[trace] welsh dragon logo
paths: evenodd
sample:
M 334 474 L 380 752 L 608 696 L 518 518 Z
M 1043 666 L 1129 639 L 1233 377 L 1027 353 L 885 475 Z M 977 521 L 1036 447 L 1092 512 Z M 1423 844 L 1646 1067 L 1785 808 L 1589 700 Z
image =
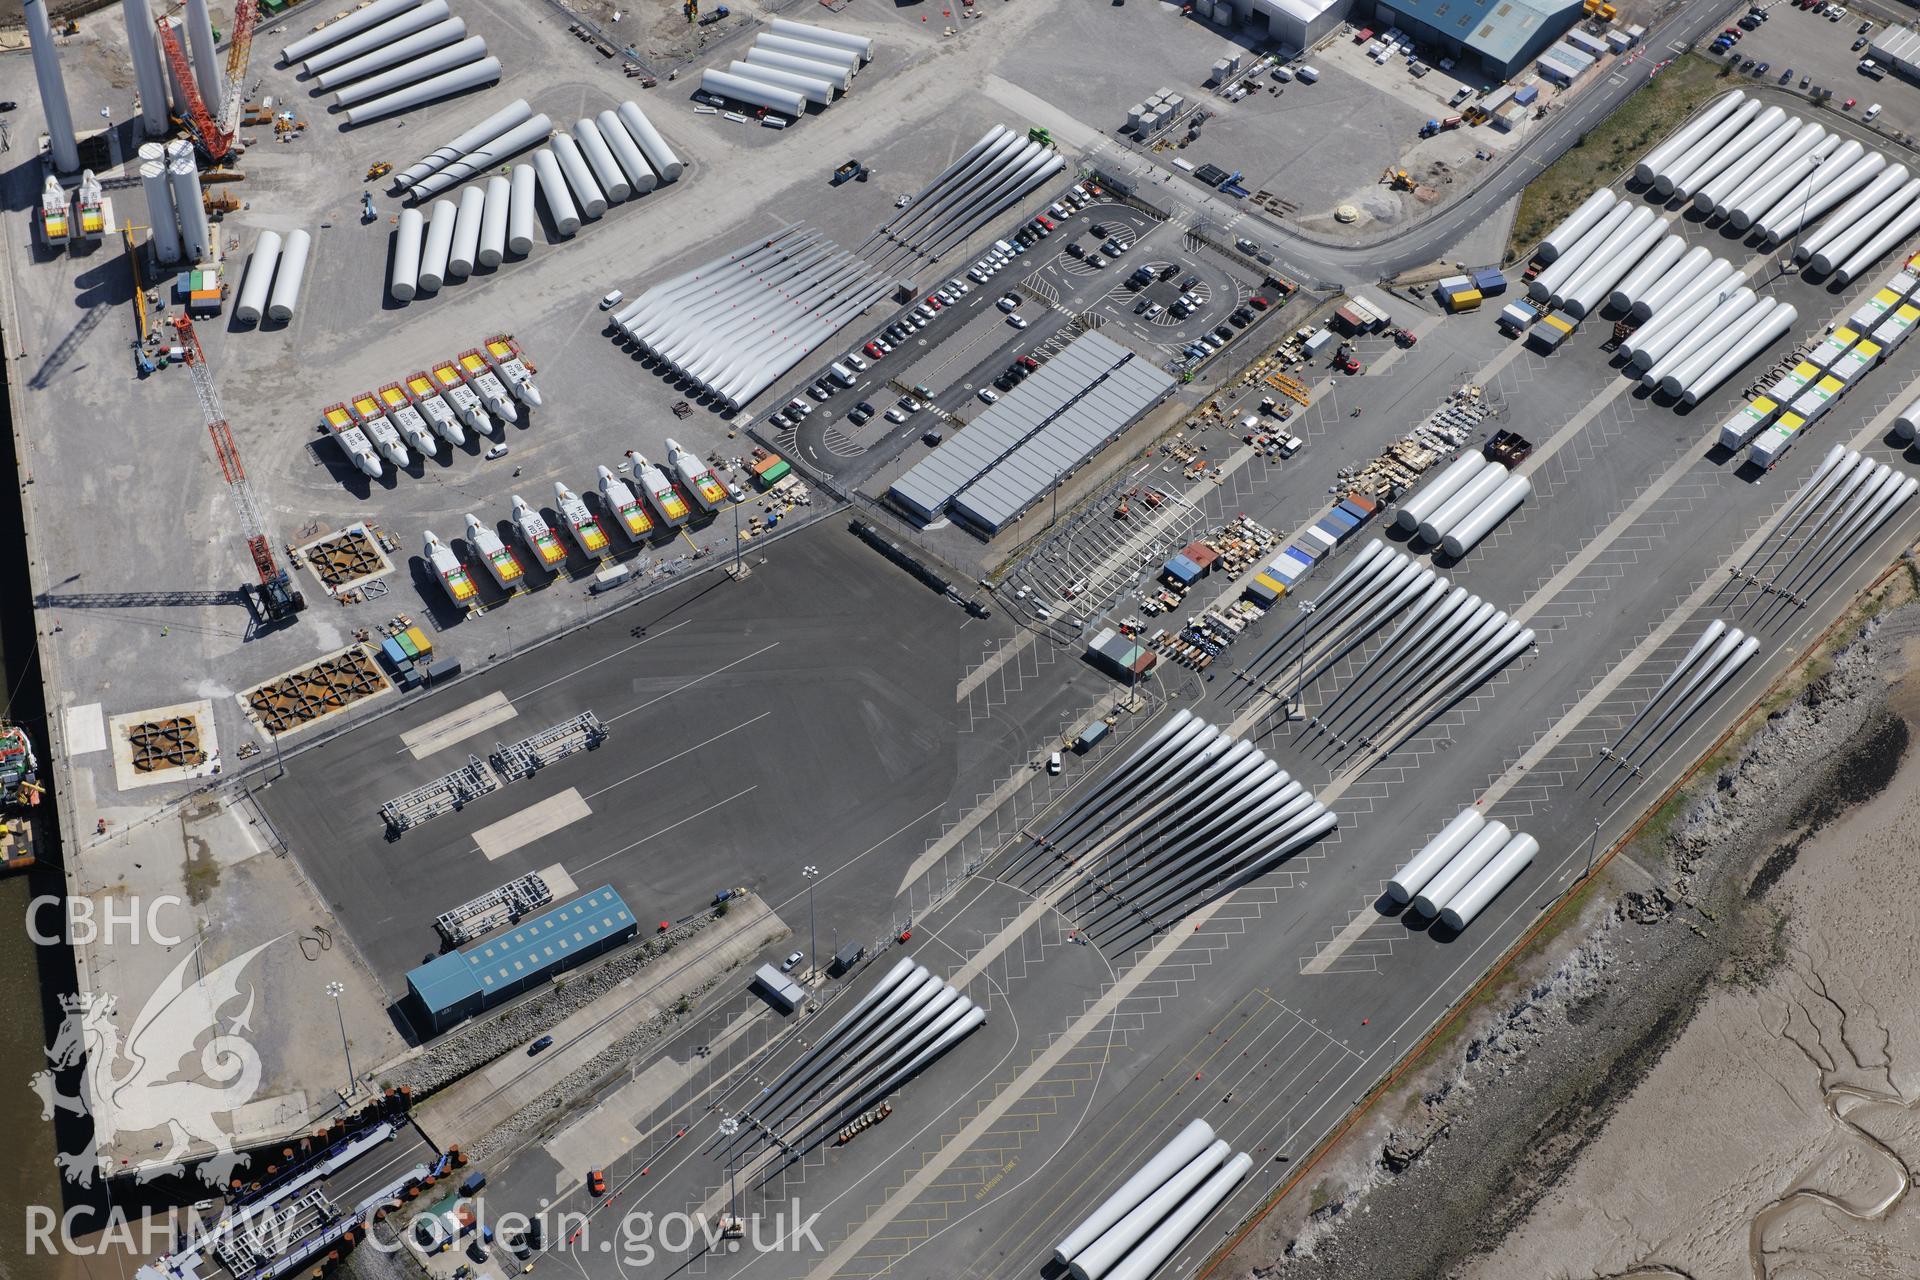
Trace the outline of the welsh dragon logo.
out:
M 86 1149 L 58 1153 L 55 1161 L 68 1181 L 90 1187 L 119 1132 L 118 1118 L 125 1113 L 164 1118 L 172 1146 L 136 1176 L 141 1183 L 179 1170 L 189 1153 L 197 1160 L 210 1151 L 198 1172 L 206 1184 L 224 1187 L 248 1158 L 232 1151 L 232 1135 L 215 1120 L 254 1099 L 263 1078 L 259 1052 L 240 1034 L 251 1030 L 255 991 L 239 987 L 243 972 L 272 941 L 243 953 L 189 984 L 187 976 L 199 948 L 189 952 L 148 999 L 123 1039 L 113 1019 L 117 1002 L 85 994 L 63 997 L 64 1021 L 47 1054 L 51 1068 L 35 1073 L 30 1084 L 42 1100 L 42 1119 L 51 1121 L 59 1111 L 91 1118 L 93 1134 Z M 83 1072 L 83 1086 L 72 1095 L 58 1091 L 55 1073 L 77 1067 Z M 200 1079 L 174 1079 L 197 1049 Z M 227 1006 L 244 997 L 244 1008 L 222 1021 Z

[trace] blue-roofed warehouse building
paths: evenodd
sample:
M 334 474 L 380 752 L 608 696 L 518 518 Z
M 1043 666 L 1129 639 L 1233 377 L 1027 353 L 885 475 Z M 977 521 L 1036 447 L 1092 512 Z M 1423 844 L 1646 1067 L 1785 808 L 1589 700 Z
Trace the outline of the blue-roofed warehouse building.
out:
M 1373 5 L 1375 23 L 1381 30 L 1394 25 L 1413 37 L 1429 60 L 1445 57 L 1475 62 L 1491 77 L 1504 82 L 1520 74 L 1583 16 L 1583 0 L 1395 0 Z M 1360 0 L 1356 8 L 1364 12 L 1367 0 Z
M 617 891 L 608 885 L 520 922 L 506 932 L 462 951 L 448 952 L 407 973 L 409 1014 L 426 1033 L 437 1035 L 473 1015 L 501 1004 L 562 972 L 636 937 L 638 922 Z

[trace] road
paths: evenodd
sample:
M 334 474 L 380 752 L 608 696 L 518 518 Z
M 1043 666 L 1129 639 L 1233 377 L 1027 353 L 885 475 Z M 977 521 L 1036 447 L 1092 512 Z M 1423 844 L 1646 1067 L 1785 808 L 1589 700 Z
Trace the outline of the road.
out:
M 1257 239 L 1275 253 L 1276 265 L 1303 282 L 1324 288 L 1370 283 L 1441 259 L 1467 232 L 1512 198 L 1649 79 L 1661 62 L 1697 39 L 1723 17 L 1727 6 L 1703 0 L 1691 0 L 1650 31 L 1643 43 L 1647 55 L 1630 67 L 1617 68 L 1579 94 L 1570 107 L 1555 113 L 1475 190 L 1431 217 L 1367 243 L 1340 246 L 1310 237 L 1269 218 L 1254 205 L 1229 199 L 1106 141 L 1097 160 L 1124 157 L 1123 172 L 1153 183 L 1156 200 L 1174 200 L 1220 223 L 1235 222 L 1234 234 Z

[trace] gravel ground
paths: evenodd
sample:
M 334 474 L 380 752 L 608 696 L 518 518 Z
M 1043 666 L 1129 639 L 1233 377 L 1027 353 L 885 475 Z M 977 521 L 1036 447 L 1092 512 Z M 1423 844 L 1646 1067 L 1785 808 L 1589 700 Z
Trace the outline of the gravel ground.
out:
M 1525 1261 L 1488 1259 L 1556 1190 L 1709 1001 L 1727 990 L 1751 993 L 1776 981 L 1796 944 L 1773 894 L 1811 837 L 1887 787 L 1906 746 L 1909 725 L 1892 707 L 1886 682 L 1920 613 L 1912 603 L 1865 625 L 1806 688 L 1751 735 L 1735 760 L 1696 785 L 1695 797 L 1662 836 L 1643 837 L 1630 866 L 1613 868 L 1614 895 L 1597 899 L 1557 942 L 1519 966 L 1513 987 L 1473 1018 L 1435 1064 L 1389 1099 L 1304 1188 L 1271 1215 L 1218 1274 L 1264 1280 L 1325 1278 L 1619 1274 L 1596 1257 L 1592 1269 L 1573 1265 L 1548 1234 Z M 1679 1168 L 1696 1148 L 1668 1150 L 1656 1128 L 1634 1138 L 1642 1159 Z M 1565 1198 L 1610 1239 L 1635 1241 L 1629 1225 L 1597 1210 L 1591 1195 Z M 1631 1213 L 1641 1194 L 1603 1185 L 1594 1189 Z M 1731 1274 L 1747 1275 L 1744 1250 Z M 1697 1189 L 1682 1178 L 1679 1197 Z M 1639 1261 L 1645 1251 L 1614 1250 Z

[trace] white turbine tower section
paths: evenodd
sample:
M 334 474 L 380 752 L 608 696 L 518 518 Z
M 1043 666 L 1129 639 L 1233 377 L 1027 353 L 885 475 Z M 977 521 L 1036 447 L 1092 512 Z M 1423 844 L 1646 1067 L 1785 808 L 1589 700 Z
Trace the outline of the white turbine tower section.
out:
M 316 87 L 324 91 L 336 90 L 369 75 L 404 63 L 465 38 L 467 31 L 464 19 L 456 17 L 425 27 L 389 44 L 374 46 L 370 51 L 317 75 L 314 80 Z
M 1385 890 L 1386 896 L 1397 904 L 1405 905 L 1479 833 L 1486 823 L 1485 817 L 1476 809 L 1468 808 L 1461 811 L 1408 861 L 1389 881 Z
M 267 318 L 277 323 L 286 323 L 292 318 L 303 282 L 311 241 L 310 233 L 297 229 L 288 235 L 267 308 Z
M 376 99 L 432 77 L 453 73 L 486 57 L 486 43 L 483 37 L 473 36 L 341 89 L 334 96 L 335 107 L 347 108 Z
M 812 79 L 824 80 L 841 92 L 846 91 L 851 82 L 852 76 L 844 67 L 756 47 L 746 51 L 745 60 L 748 64 L 797 73 Z
M 1690 203 L 1709 216 L 1766 161 L 1777 146 L 1792 136 L 1800 126 L 1797 118 L 1790 118 L 1779 106 L 1770 106 L 1756 116 L 1728 147 L 1728 162 L 1710 178 L 1698 181 Z
M 600 188 L 610 203 L 623 202 L 632 195 L 632 188 L 595 121 L 590 118 L 581 118 L 573 125 L 573 135 Z
M 77 141 L 58 54 L 44 0 L 23 0 L 23 10 L 28 31 L 37 86 L 47 124 L 50 156 L 57 172 L 72 172 L 79 168 Z
M 314 54 L 301 63 L 301 70 L 310 75 L 331 71 L 365 54 L 392 48 L 407 38 L 445 22 L 451 13 L 447 8 L 447 0 L 426 0 L 426 3 L 391 17 L 379 25 Z M 461 23 L 461 34 L 467 32 L 467 23 Z M 323 80 L 320 88 L 329 88 Z
M 862 61 L 857 53 L 832 46 L 786 36 L 768 34 L 757 37 L 755 45 L 772 50 L 844 67 L 851 73 L 857 74 Z
M 1594 253 L 1641 207 L 1621 201 L 1605 212 L 1589 231 L 1529 283 L 1529 294 L 1538 300 L 1545 301 L 1567 280 L 1577 275 L 1591 260 Z
M 141 165 L 140 174 L 147 205 L 150 227 L 150 239 L 157 261 L 162 265 L 171 265 L 179 261 L 182 253 L 180 231 L 175 215 L 166 164 L 159 160 L 148 160 Z
M 357 125 L 380 119 L 430 103 L 447 96 L 492 83 L 500 77 L 501 65 L 497 58 L 487 57 L 435 76 L 388 95 L 347 109 L 345 116 L 349 125 Z
M 1629 368 L 1650 366 L 1687 335 L 1692 325 L 1706 316 L 1725 297 L 1744 285 L 1746 280 L 1726 259 L 1716 259 L 1663 307 L 1660 314 L 1621 344 L 1620 350 L 1629 354 Z
M 636 197 L 654 190 L 659 180 L 627 129 L 612 109 L 600 111 L 596 119 L 599 131 L 627 177 L 631 195 Z
M 1834 282 L 1841 285 L 1850 283 L 1882 256 L 1920 229 L 1920 183 L 1910 183 L 1908 189 L 1914 191 L 1914 198 L 1884 227 L 1832 272 Z
M 1410 533 L 1417 531 L 1422 523 L 1491 463 L 1481 452 L 1473 451 L 1461 455 L 1433 479 L 1429 481 L 1411 498 L 1402 503 L 1395 517 L 1397 528 Z M 1369 550 L 1383 545 L 1376 542 L 1369 545 Z
M 770 84 L 800 93 L 809 101 L 822 106 L 830 105 L 835 91 L 834 86 L 828 81 L 772 67 L 752 64 L 736 60 L 729 64 L 728 70 L 730 74 Z
M 396 301 L 406 302 L 413 299 L 418 290 L 425 226 L 425 219 L 417 208 L 405 208 L 399 212 L 390 282 L 390 292 Z
M 1684 256 L 1668 271 L 1647 287 L 1641 296 L 1633 300 L 1628 313 L 1630 318 L 1643 324 L 1661 308 L 1673 299 L 1705 270 L 1714 257 L 1712 251 L 1704 246 L 1696 246 L 1687 250 Z
M 736 76 L 709 68 L 702 71 L 701 88 L 705 93 L 744 103 L 780 111 L 797 118 L 805 113 L 805 100 L 800 94 Z
M 404 190 L 472 151 L 488 143 L 515 126 L 531 118 L 534 114 L 525 99 L 519 99 L 498 111 L 417 162 L 396 177 L 395 184 Z
M 678 179 L 683 171 L 683 165 L 662 136 L 634 101 L 626 100 L 618 107 L 618 116 L 662 183 L 669 183 Z
M 1177 1171 L 1135 1208 L 1074 1259 L 1069 1268 L 1073 1280 L 1102 1280 L 1116 1265 L 1136 1249 L 1154 1227 L 1191 1196 L 1231 1156 L 1231 1147 L 1225 1140 L 1217 1139 Z
M 1628 273 L 1667 233 L 1671 225 L 1670 220 L 1650 217 L 1609 254 L 1584 271 L 1576 282 L 1570 283 L 1562 305 L 1573 316 L 1584 317 L 1596 310 Z
M 833 29 L 777 18 L 770 21 L 770 29 L 774 34 L 857 52 L 862 62 L 872 61 L 875 43 L 869 38 Z
M 163 138 L 168 132 L 168 94 L 166 78 L 160 56 L 155 24 L 148 0 L 124 0 L 124 17 L 141 105 L 143 131 L 148 138 Z
M 1721 120 L 1685 153 L 1673 162 L 1667 179 L 1656 180 L 1654 187 L 1656 193 L 1685 199 L 1724 165 L 1720 159 L 1734 138 L 1762 108 L 1757 100 L 1748 99 Z M 1662 181 L 1666 182 L 1666 191 L 1661 191 Z
M 446 165 L 433 175 L 423 178 L 409 189 L 409 197 L 421 203 L 472 177 L 498 168 L 513 156 L 544 141 L 552 132 L 552 123 L 547 115 L 539 114 L 517 124 L 493 139 Z
M 1778 244 L 1810 225 L 1829 210 L 1857 193 L 1886 168 L 1886 157 L 1877 151 L 1870 151 L 1841 169 L 1834 160 L 1822 165 L 1809 192 L 1790 192 L 1758 222 L 1771 245 Z
M 1913 441 L 1920 430 L 1920 400 L 1916 400 L 1899 415 L 1895 423 L 1895 436 L 1902 441 Z
M 436 293 L 446 281 L 449 261 L 455 229 L 457 207 L 453 201 L 443 198 L 432 202 L 425 243 L 418 273 L 418 292 L 428 294 Z
M 517 256 L 524 256 L 530 252 L 536 228 L 535 194 L 537 180 L 533 166 L 527 162 L 513 165 L 510 177 L 510 194 L 507 250 Z
M 508 178 L 495 174 L 486 183 L 477 265 L 488 268 L 497 267 L 505 253 L 510 215 L 511 187 Z
M 1840 145 L 1839 136 L 1830 133 L 1756 190 L 1738 201 L 1728 215 L 1728 224 L 1736 230 L 1744 231 L 1753 226 L 1760 215 L 1766 212 L 1790 192 L 1803 193 L 1808 191 L 1817 171 Z
M 1525 870 L 1539 850 L 1538 841 L 1530 835 L 1519 834 L 1509 841 L 1484 868 L 1443 906 L 1438 915 L 1439 923 L 1456 932 L 1462 930 Z
M 1726 295 L 1697 322 L 1689 326 L 1641 378 L 1641 385 L 1649 390 L 1657 389 L 1666 377 L 1696 352 L 1712 344 L 1736 318 L 1756 305 L 1756 295 L 1752 289 L 1743 286 Z
M 1451 497 L 1420 524 L 1417 539 L 1426 544 L 1438 544 L 1451 529 L 1504 484 L 1509 469 L 1499 463 L 1489 461 L 1488 465 L 1479 471 Z
M 1510 475 L 1495 491 L 1447 531 L 1441 541 L 1442 551 L 1454 560 L 1462 558 L 1526 500 L 1531 492 L 1531 482 L 1523 475 Z
M 1544 264 L 1550 264 L 1596 225 L 1604 214 L 1619 200 L 1610 188 L 1604 187 L 1596 191 L 1542 240 L 1535 256 Z
M 604 215 L 607 207 L 607 199 L 600 189 L 577 145 L 571 136 L 565 133 L 555 133 L 552 138 L 550 147 L 575 197 L 576 205 L 585 219 L 594 220 Z
M 1688 405 L 1693 405 L 1712 393 L 1732 375 L 1776 341 L 1787 334 L 1797 320 L 1797 309 L 1789 304 L 1783 304 L 1773 309 L 1751 332 L 1717 361 L 1683 387 L 1680 398 Z
M 544 198 L 557 232 L 563 237 L 571 237 L 579 229 L 581 219 L 569 193 L 560 167 L 551 149 L 543 148 L 534 153 L 533 164 L 541 194 Z
M 462 192 L 457 208 L 454 234 L 450 248 L 447 266 L 447 279 L 460 281 L 470 275 L 477 261 L 482 222 L 486 203 L 484 189 L 478 186 L 467 186 Z
M 448 20 L 451 12 L 445 0 L 426 0 L 416 7 L 406 10 L 367 30 L 315 53 L 303 61 L 302 70 L 306 75 L 315 76 L 341 66 L 369 52 L 391 48 L 410 36 Z
M 1863 246 L 1870 244 L 1884 227 L 1900 225 L 1900 215 L 1909 209 L 1920 196 L 1920 178 L 1911 179 L 1892 195 L 1859 217 L 1852 226 L 1826 243 L 1809 258 L 1808 269 L 1817 274 L 1832 273 L 1839 266 L 1853 258 Z
M 1709 369 L 1756 329 L 1762 327 L 1768 317 L 1780 305 L 1774 298 L 1760 298 L 1730 316 L 1723 327 L 1714 331 L 1659 379 L 1659 391 L 1678 398 L 1685 388 Z
M 1747 99 L 1743 91 L 1735 90 L 1709 104 L 1671 137 L 1651 150 L 1635 167 L 1634 178 L 1641 183 L 1655 183 L 1659 174 L 1665 170 L 1670 162 L 1680 156 L 1722 119 Z
M 1676 265 L 1687 252 L 1686 242 L 1678 235 L 1668 234 L 1655 245 L 1610 292 L 1606 303 L 1616 311 L 1626 312 Z
M 378 24 L 417 5 L 420 0 L 377 0 L 366 8 L 357 10 L 315 32 L 295 41 L 282 49 L 283 62 L 290 65 L 338 42 Z
M 1676 181 L 1673 194 L 1684 200 L 1690 200 L 1706 185 L 1732 165 L 1745 153 L 1744 149 L 1758 139 L 1756 123 L 1771 116 L 1775 122 L 1785 114 L 1779 107 L 1763 109 L 1763 103 L 1751 99 L 1741 105 L 1710 135 L 1718 138 L 1715 147 L 1690 168 L 1683 178 Z M 1761 128 L 1771 129 L 1771 123 Z
M 201 95 L 210 110 L 218 112 L 225 97 L 224 80 L 217 54 L 206 0 L 185 0 L 185 25 L 191 49 L 192 70 Z
M 1616 223 L 1612 230 L 1578 268 L 1563 276 L 1551 291 L 1551 300 L 1556 307 L 1597 275 L 1613 270 L 1626 252 L 1628 246 L 1641 236 L 1648 227 L 1656 223 L 1657 217 L 1652 209 L 1643 205 L 1630 208 L 1625 218 Z
M 1219 1207 L 1252 1169 L 1252 1158 L 1242 1151 L 1221 1167 L 1134 1250 L 1107 1275 L 1107 1280 L 1147 1280 Z
M 1836 213 L 1802 236 L 1794 248 L 1793 255 L 1796 261 L 1806 261 L 1829 242 L 1852 228 L 1860 218 L 1879 206 L 1908 180 L 1909 173 L 1905 165 L 1896 163 L 1882 170 L 1863 188 L 1854 194 Z
M 1810 207 L 1814 197 L 1862 159 L 1867 153 L 1865 147 L 1857 141 L 1843 140 L 1836 133 L 1831 140 L 1839 145 L 1826 150 L 1820 161 L 1801 172 L 1804 180 L 1782 189 L 1782 193 L 1770 204 L 1760 209 L 1752 219 L 1752 224 L 1762 230 L 1801 210 L 1803 204 Z
M 178 220 L 184 252 L 188 262 L 197 264 L 208 260 L 211 246 L 211 233 L 203 200 L 198 170 L 190 157 L 172 160 L 168 173 L 169 183 Z
M 1734 208 L 1826 134 L 1825 128 L 1790 116 L 1765 144 L 1760 161 L 1737 187 L 1715 205 L 1714 214 L 1723 217 L 1730 215 Z
M 248 265 L 246 278 L 239 293 L 235 311 L 236 319 L 244 323 L 257 323 L 261 318 L 267 299 L 275 267 L 281 254 L 282 240 L 278 233 L 266 229 L 257 239 Z
M 1203 1118 L 1191 1121 L 1068 1235 L 1055 1249 L 1054 1258 L 1057 1265 L 1067 1266 L 1085 1249 L 1209 1146 L 1216 1136 L 1212 1127 Z

